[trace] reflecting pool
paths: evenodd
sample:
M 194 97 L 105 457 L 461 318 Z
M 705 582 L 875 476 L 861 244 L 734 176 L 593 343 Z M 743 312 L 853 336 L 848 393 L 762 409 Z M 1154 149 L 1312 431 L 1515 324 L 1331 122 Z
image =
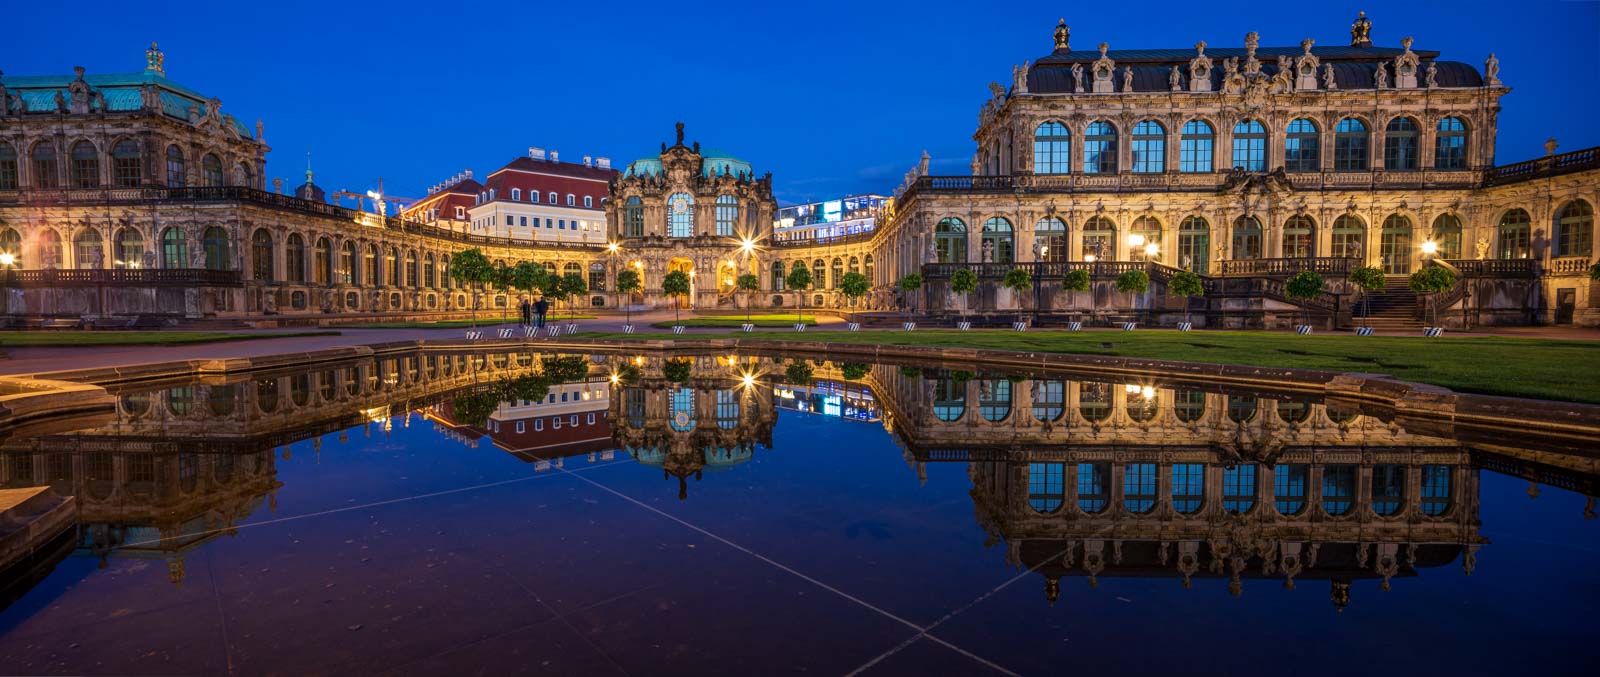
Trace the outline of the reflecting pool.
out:
M 79 502 L 79 524 L 33 561 L 0 578 L 0 673 L 51 674 L 849 674 L 1259 673 L 1554 674 L 1579 672 L 1600 654 L 1588 631 L 1598 599 L 1595 440 L 1542 439 L 1516 431 L 1464 430 L 1289 391 L 1241 390 L 1191 382 L 1129 382 L 1092 374 L 999 372 L 972 365 L 857 364 L 787 355 L 560 355 L 426 351 L 305 369 L 121 387 L 117 410 L 0 442 L 0 487 L 50 485 Z

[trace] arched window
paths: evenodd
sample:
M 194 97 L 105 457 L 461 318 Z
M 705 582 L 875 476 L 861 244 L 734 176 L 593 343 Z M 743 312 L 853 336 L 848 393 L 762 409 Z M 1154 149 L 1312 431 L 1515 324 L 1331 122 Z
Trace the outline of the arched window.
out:
M 575 206 L 575 195 L 570 193 L 566 195 L 566 206 Z
M 1335 220 L 1331 233 L 1331 246 L 1330 255 L 1338 257 L 1365 259 L 1365 224 L 1359 217 L 1352 214 L 1344 214 Z
M 965 414 L 966 396 L 965 383 L 946 378 L 947 379 L 935 379 L 933 385 L 933 412 L 940 421 L 953 422 L 960 420 Z
M 1502 216 L 1498 226 L 1498 251 L 1500 259 L 1522 259 L 1531 257 L 1531 218 L 1526 210 L 1516 208 L 1508 211 Z
M 1460 259 L 1462 251 L 1462 230 L 1460 218 L 1452 214 L 1442 214 L 1435 219 L 1432 228 L 1431 240 L 1436 243 L 1438 257 L 1445 259 Z
M 1421 509 L 1424 514 L 1435 517 L 1442 516 L 1449 511 L 1452 501 L 1452 467 L 1443 465 L 1423 465 L 1421 469 Z
M 1285 224 L 1283 234 L 1283 257 L 1290 258 L 1310 258 L 1314 256 L 1315 244 L 1315 222 L 1310 216 L 1302 215 L 1297 215 L 1289 218 Z
M 0 233 L 0 253 L 6 253 L 11 254 L 14 258 L 13 265 L 19 268 L 23 267 L 22 246 L 22 239 L 20 234 L 15 228 L 4 228 Z
M 1071 142 L 1071 133 L 1061 122 L 1050 121 L 1042 124 L 1036 128 L 1034 140 L 1034 174 L 1070 174 Z
M 1117 131 L 1111 123 L 1103 121 L 1096 121 L 1089 124 L 1085 131 L 1085 137 L 1083 145 L 1084 155 L 1083 172 L 1089 174 L 1114 173 L 1118 172 L 1117 151 Z
M 865 254 L 863 261 L 864 269 L 863 273 L 869 282 L 870 283 L 874 281 L 874 262 L 872 254 Z
M 1230 513 L 1239 514 L 1247 513 L 1254 508 L 1256 500 L 1256 464 L 1240 464 L 1223 470 L 1223 509 Z
M 418 259 L 415 250 L 407 250 L 405 257 L 405 286 L 412 288 L 418 287 L 419 272 L 418 267 Z
M 731 237 L 735 236 L 734 228 L 739 216 L 739 207 L 737 198 L 731 195 L 722 195 L 717 198 L 715 211 L 716 227 L 716 234 L 720 236 Z
M 568 262 L 562 266 L 562 276 L 582 276 L 583 269 L 581 265 L 575 262 Z
M 273 247 L 272 237 L 266 229 L 258 229 L 251 236 L 252 279 L 256 281 L 269 282 L 274 280 Z
M 1285 170 L 1293 172 L 1314 172 L 1320 170 L 1320 157 L 1319 153 L 1320 141 L 1318 128 L 1311 119 L 1300 118 L 1290 122 L 1286 129 L 1285 146 Z
M 642 200 L 636 195 L 625 200 L 623 211 L 623 237 L 642 237 L 644 233 L 644 224 Z
M 450 257 L 447 255 L 440 255 L 438 275 L 439 281 L 439 286 L 445 289 L 451 289 L 455 287 L 454 281 L 450 273 Z
M 1256 397 L 1228 395 L 1226 401 L 1227 415 L 1229 420 L 1235 423 L 1246 423 L 1254 419 L 1259 409 L 1259 403 Z
M 1123 499 L 1125 508 L 1130 512 L 1137 514 L 1147 513 L 1153 510 L 1157 500 L 1157 466 L 1152 463 L 1129 463 L 1124 468 Z
M 1109 492 L 1110 480 L 1109 463 L 1079 463 L 1077 469 L 1077 485 L 1078 507 L 1084 512 L 1093 514 L 1105 511 L 1109 503 Z
M 45 228 L 40 233 L 38 237 L 37 249 L 41 264 L 48 269 L 53 269 L 63 264 L 63 247 L 61 238 L 58 232 L 51 228 Z
M 55 149 L 49 142 L 40 142 L 35 144 L 30 155 L 31 159 L 31 181 L 34 188 L 43 189 L 55 189 L 60 186 L 59 169 Z
M 590 264 L 589 268 L 587 285 L 589 291 L 597 293 L 606 291 L 607 287 L 607 270 L 605 264 L 597 262 Z
M 1051 217 L 1046 217 L 1041 219 L 1036 223 L 1034 233 L 1035 240 L 1039 253 L 1037 259 L 1046 262 L 1062 262 L 1067 260 L 1066 237 L 1065 225 L 1059 218 Z
M 1412 225 L 1410 219 L 1400 214 L 1394 214 L 1385 219 L 1380 236 L 1380 252 L 1382 267 L 1385 274 L 1396 275 L 1407 274 L 1411 271 L 1412 251 Z
M 138 269 L 143 267 L 143 256 L 145 251 L 142 234 L 135 229 L 126 227 L 117 229 L 113 237 L 114 254 L 112 263 L 114 269 Z
M 225 181 L 221 161 L 215 154 L 206 154 L 202 160 L 202 182 L 204 186 L 212 187 L 223 186 Z
M 381 277 L 377 246 L 375 244 L 369 245 L 365 253 L 363 264 L 363 270 L 367 286 L 378 286 Z
M 589 208 L 593 208 L 593 197 L 588 195 L 587 195 L 583 197 L 583 201 L 584 207 Z
M 1203 120 L 1190 120 L 1181 128 L 1180 149 L 1180 171 L 1186 173 L 1209 173 L 1213 171 L 1214 144 L 1215 133 L 1211 125 Z
M 1371 470 L 1371 505 L 1374 513 L 1380 516 L 1392 516 L 1398 513 L 1404 504 L 1406 477 L 1406 466 L 1391 464 L 1375 464 Z
M 966 228 L 964 223 L 960 218 L 948 217 L 939 221 L 935 230 L 935 246 L 938 263 L 964 263 L 968 261 L 967 254 Z
M 437 282 L 435 258 L 432 253 L 427 253 L 423 258 L 423 270 L 421 284 L 423 287 L 432 289 L 438 286 Z
M 1129 260 L 1136 261 L 1159 260 L 1159 252 L 1163 250 L 1162 233 L 1162 224 L 1154 216 L 1139 216 L 1133 223 L 1130 230 L 1130 251 Z M 1136 245 L 1132 242 L 1142 242 Z
M 1210 254 L 1209 227 L 1207 220 L 1199 216 L 1188 216 L 1180 223 L 1178 235 L 1178 263 L 1183 268 L 1199 274 L 1207 274 Z
M 1577 200 L 1567 203 L 1558 213 L 1556 228 L 1556 257 L 1589 257 L 1593 251 L 1594 229 L 1594 215 L 1592 207 L 1584 200 Z
M 984 223 L 981 234 L 983 262 L 988 263 L 1012 263 L 1015 259 L 1013 226 L 1010 221 L 1002 217 L 994 217 L 989 219 Z
M 548 274 L 553 276 L 557 274 L 557 265 L 553 262 L 547 261 L 543 263 L 543 264 Z
M 813 281 L 812 288 L 816 290 L 823 290 L 829 288 L 826 263 L 823 259 L 818 258 L 814 260 L 812 265 Z M 836 278 L 833 284 L 837 284 Z
M 1131 142 L 1131 170 L 1136 173 L 1161 173 L 1165 171 L 1165 128 L 1157 121 L 1145 120 L 1134 126 Z
M 313 283 L 320 285 L 330 285 L 334 279 L 332 269 L 333 260 L 331 242 L 327 237 L 320 237 L 316 242 L 314 250 L 313 269 Z
M 1354 118 L 1344 118 L 1337 124 L 1335 132 L 1334 167 L 1335 171 L 1367 171 L 1369 167 L 1369 134 L 1366 126 L 1361 120 Z
M 1389 122 L 1385 131 L 1385 169 L 1393 171 L 1415 171 L 1418 167 L 1418 128 L 1415 121 L 1407 117 L 1397 117 Z
M 1247 120 L 1237 123 L 1233 131 L 1232 164 L 1235 169 L 1241 168 L 1250 172 L 1266 172 L 1266 129 L 1259 120 Z
M 1464 123 L 1459 117 L 1445 117 L 1437 124 L 1435 151 L 1435 169 L 1448 170 L 1461 170 L 1467 168 L 1467 131 Z
M 549 204 L 554 205 L 558 204 L 558 194 L 555 192 L 548 192 L 547 196 Z
M 235 167 L 235 171 L 236 185 L 247 187 L 254 187 L 255 184 L 253 171 L 248 163 L 238 163 Z
M 1207 407 L 1206 393 L 1199 391 L 1174 391 L 1173 395 L 1174 405 L 1174 414 L 1179 421 L 1187 423 L 1200 420 L 1205 414 Z
M 297 233 L 291 233 L 286 240 L 285 257 L 286 281 L 296 283 L 304 283 L 306 279 L 305 271 L 306 255 L 306 245 L 303 237 Z
M 17 151 L 9 144 L 0 142 L 0 190 L 17 190 L 20 186 L 20 178 Z
M 76 267 L 80 269 L 91 269 L 102 268 L 104 260 L 103 243 L 100 235 L 95 228 L 84 228 L 78 232 L 74 240 L 74 251 Z
M 1273 471 L 1273 483 L 1274 507 L 1279 514 L 1291 516 L 1300 514 L 1305 509 L 1309 482 L 1309 467 L 1305 464 L 1277 464 Z
M 522 201 L 522 192 L 520 188 L 513 188 L 510 190 L 511 200 L 514 201 Z
M 1171 497 L 1173 509 L 1180 514 L 1196 514 L 1204 504 L 1204 464 L 1187 463 L 1171 465 L 1172 484 Z
M 847 266 L 848 272 L 860 274 L 861 273 L 860 266 L 860 259 L 855 256 L 850 256 L 847 262 Z
M 771 268 L 771 283 L 772 291 L 783 291 L 785 287 L 785 267 L 782 261 L 773 261 Z
M 129 138 L 120 141 L 113 146 L 112 154 L 113 186 L 120 188 L 129 188 L 138 187 L 142 180 L 142 159 L 138 143 Z
M 1111 391 L 1110 384 L 1102 382 L 1086 382 L 1079 385 L 1079 414 L 1087 421 L 1092 423 L 1106 420 L 1111 415 Z
M 184 154 L 178 146 L 174 145 L 168 147 L 166 151 L 166 186 L 171 187 L 183 187 L 186 183 L 186 163 Z
M 1262 228 L 1259 220 L 1252 216 L 1241 216 L 1236 219 L 1233 226 L 1233 243 L 1232 260 L 1239 260 L 1258 259 L 1262 257 Z
M 686 238 L 694 235 L 694 201 L 692 196 L 686 193 L 678 193 L 671 196 L 667 202 L 668 216 L 668 236 L 675 238 Z
M 400 261 L 398 248 L 392 246 L 387 249 L 384 258 L 384 265 L 387 275 L 387 286 L 394 287 L 400 287 L 402 278 L 399 263 Z
M 1037 380 L 1033 382 L 1032 399 L 1032 415 L 1038 422 L 1051 422 L 1059 420 L 1065 411 L 1065 382 L 1057 380 Z
M 1004 379 L 984 379 L 978 381 L 979 391 L 978 402 L 981 416 L 986 420 L 992 422 L 1000 422 L 1009 417 L 1012 402 L 1011 381 Z
M 1081 259 L 1085 261 L 1100 260 L 1114 260 L 1116 255 L 1116 227 L 1108 218 L 1098 216 L 1089 218 L 1083 226 Z
M 206 258 L 206 268 L 210 270 L 233 270 L 233 262 L 231 242 L 227 233 L 223 228 L 216 226 L 206 228 L 202 235 L 202 244 Z
M 1043 514 L 1051 514 L 1058 510 L 1064 502 L 1064 463 L 1030 463 L 1028 469 L 1028 496 L 1030 508 L 1036 512 Z
M 71 147 L 71 188 L 86 189 L 98 188 L 100 184 L 98 165 L 98 152 L 92 143 L 86 141 L 79 141 Z
M 339 267 L 337 278 L 341 284 L 350 285 L 357 279 L 357 261 L 358 257 L 357 246 L 354 241 L 346 241 L 341 248 Z

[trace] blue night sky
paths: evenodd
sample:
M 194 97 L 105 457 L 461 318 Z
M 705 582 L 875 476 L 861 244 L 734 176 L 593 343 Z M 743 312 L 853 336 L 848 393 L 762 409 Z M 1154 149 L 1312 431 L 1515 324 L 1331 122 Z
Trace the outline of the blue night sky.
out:
M 1501 164 L 1537 157 L 1547 136 L 1556 136 L 1564 151 L 1600 145 L 1593 114 L 1600 102 L 1600 2 L 1255 4 L 1232 13 L 1213 3 L 1185 14 L 1192 3 L 1115 3 L 1088 11 L 1066 2 L 765 3 L 620 2 L 502 3 L 200 3 L 128 5 L 97 0 L 63 3 L 22 0 L 6 12 L 12 26 L 53 26 L 55 30 L 12 30 L 0 56 L 0 69 L 13 74 L 138 71 L 148 42 L 158 40 L 167 55 L 168 77 L 224 103 L 223 109 L 250 123 L 265 119 L 270 175 L 298 184 L 309 148 L 320 184 L 327 189 L 367 190 L 383 177 L 389 195 L 420 198 L 428 186 L 468 167 L 481 177 L 535 146 L 556 149 L 573 161 L 585 154 L 610 157 L 616 165 L 656 153 L 678 119 L 686 122 L 688 139 L 733 153 L 774 174 L 779 200 L 790 202 L 892 190 L 925 148 L 934 157 L 934 174 L 966 174 L 977 113 L 991 80 L 1008 83 L 1012 65 L 1048 54 L 1056 18 L 1066 16 L 1077 50 L 1105 41 L 1115 48 L 1189 48 L 1201 38 L 1215 46 L 1241 46 L 1245 32 L 1260 31 L 1263 46 L 1295 45 L 1307 36 L 1324 45 L 1348 45 L 1348 26 L 1360 8 L 1372 12 L 1374 43 L 1392 47 L 1409 34 L 1416 46 L 1477 66 L 1494 50 L 1511 93 L 1502 100 L 1497 155 Z

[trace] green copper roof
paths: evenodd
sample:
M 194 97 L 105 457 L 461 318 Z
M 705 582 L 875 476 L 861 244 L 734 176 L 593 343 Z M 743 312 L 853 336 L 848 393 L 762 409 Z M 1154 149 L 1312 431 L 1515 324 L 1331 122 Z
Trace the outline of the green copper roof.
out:
M 140 89 L 147 84 L 160 88 L 162 111 L 165 115 L 187 121 L 189 108 L 196 105 L 203 111 L 208 98 L 153 71 L 148 70 L 134 73 L 85 74 L 83 78 L 86 83 L 103 94 L 107 111 L 136 111 L 140 109 L 141 101 Z M 0 85 L 19 94 L 32 112 L 53 112 L 56 108 L 55 95 L 58 90 L 64 98 L 68 96 L 67 88 L 77 77 L 73 75 L 8 76 L 0 77 Z M 247 138 L 253 138 L 253 131 L 245 124 L 232 116 L 224 116 L 239 134 Z

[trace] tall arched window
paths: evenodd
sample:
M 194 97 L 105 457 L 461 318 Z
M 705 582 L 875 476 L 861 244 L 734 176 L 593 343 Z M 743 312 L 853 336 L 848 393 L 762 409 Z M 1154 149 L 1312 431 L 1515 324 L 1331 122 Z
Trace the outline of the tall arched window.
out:
M 61 238 L 58 232 L 51 228 L 45 228 L 40 232 L 38 237 L 37 250 L 41 265 L 49 269 L 53 269 L 63 264 L 63 248 Z
M 644 236 L 644 221 L 642 200 L 636 195 L 625 200 L 623 211 L 623 237 L 635 238 Z
M 1365 224 L 1359 217 L 1352 214 L 1346 214 L 1336 218 L 1331 231 L 1331 245 L 1330 256 L 1365 259 Z
M 869 283 L 875 282 L 874 273 L 874 262 L 873 257 L 870 253 L 865 255 L 863 261 L 864 269 L 863 273 Z
M 1592 207 L 1584 200 L 1576 200 L 1566 204 L 1558 213 L 1556 227 L 1556 257 L 1589 257 L 1593 251 L 1594 229 L 1594 215 Z
M 247 187 L 254 187 L 255 183 L 254 174 L 249 163 L 238 163 L 235 167 L 235 171 L 236 185 Z
M 1137 514 L 1148 513 L 1154 509 L 1157 497 L 1158 473 L 1155 463 L 1129 463 L 1124 468 L 1123 496 L 1124 506 L 1129 512 Z
M 286 240 L 285 261 L 286 281 L 296 283 L 304 283 L 306 279 L 305 271 L 306 255 L 306 245 L 303 237 L 297 233 L 291 233 Z
M 1445 117 L 1437 124 L 1434 169 L 1449 170 L 1461 170 L 1467 168 L 1467 131 L 1464 123 L 1459 117 Z
M 120 188 L 129 188 L 138 187 L 142 181 L 142 160 L 139 144 L 131 139 L 124 139 L 114 145 L 112 151 L 113 186 Z
M 1186 463 L 1171 465 L 1172 484 L 1171 499 L 1173 509 L 1180 514 L 1196 514 L 1203 505 L 1205 499 L 1204 484 L 1204 464 Z
M 216 226 L 206 228 L 202 235 L 202 244 L 206 257 L 206 268 L 210 270 L 233 270 L 232 249 L 228 234 L 223 228 Z
M 338 274 L 336 279 L 342 284 L 348 285 L 353 284 L 357 277 L 356 267 L 358 256 L 356 242 L 347 240 L 342 246 L 341 251 Z
M 1136 173 L 1161 173 L 1165 171 L 1165 129 L 1159 122 L 1147 120 L 1135 125 L 1131 141 L 1131 170 Z
M 826 262 L 819 258 L 814 260 L 812 265 L 813 281 L 812 288 L 816 290 L 828 289 L 828 280 Z
M 1110 384 L 1102 382 L 1082 382 L 1079 387 L 1079 413 L 1086 421 L 1093 422 L 1105 421 L 1110 415 L 1112 398 Z
M 17 151 L 9 144 L 0 142 L 0 190 L 17 190 L 20 186 L 20 178 Z
M 1315 242 L 1315 222 L 1311 217 L 1304 215 L 1297 215 L 1289 218 L 1285 224 L 1283 234 L 1283 257 L 1290 258 L 1310 258 L 1314 256 Z
M 78 232 L 74 239 L 74 251 L 76 267 L 80 269 L 94 269 L 103 267 L 104 255 L 102 238 L 95 228 L 84 228 Z
M 1056 461 L 1051 463 L 1030 463 L 1028 467 L 1028 497 L 1030 509 L 1042 514 L 1050 514 L 1058 511 L 1064 501 L 1064 464 Z
M 1116 256 L 1116 227 L 1108 218 L 1096 216 L 1089 219 L 1084 223 L 1082 238 L 1082 249 L 1080 258 L 1085 261 L 1094 260 L 1114 260 Z
M 1335 171 L 1367 171 L 1369 167 L 1369 133 L 1366 126 L 1361 120 L 1354 118 L 1344 118 L 1337 124 L 1335 132 L 1334 167 Z
M 258 229 L 251 235 L 252 280 L 270 283 L 274 279 L 273 248 L 272 238 L 266 229 Z
M 1065 411 L 1065 382 L 1058 380 L 1034 380 L 1032 387 L 1032 414 L 1035 420 L 1042 422 L 1051 422 L 1059 420 Z
M 678 193 L 671 196 L 667 203 L 668 219 L 668 237 L 681 238 L 687 238 L 693 236 L 694 218 L 694 201 L 692 196 L 686 193 Z
M 1415 171 L 1418 167 L 1418 128 L 1415 121 L 1407 117 L 1397 117 L 1389 122 L 1385 130 L 1385 169 L 1393 171 Z
M 1116 173 L 1118 169 L 1117 130 L 1110 122 L 1096 121 L 1089 124 L 1085 131 L 1085 137 L 1083 145 L 1084 155 L 1083 172 L 1091 174 Z
M 1256 484 L 1256 464 L 1241 464 L 1223 469 L 1223 507 L 1225 511 L 1235 514 L 1249 513 L 1255 506 L 1257 493 Z
M 454 281 L 450 273 L 450 257 L 447 255 L 441 255 L 439 261 L 439 269 L 438 273 L 439 281 L 439 286 L 445 289 L 451 289 L 455 287 Z
M 184 154 L 178 146 L 174 145 L 168 147 L 166 151 L 166 186 L 171 187 L 183 187 L 186 183 L 186 163 Z
M 1407 274 L 1411 271 L 1412 251 L 1412 224 L 1409 218 L 1400 214 L 1394 214 L 1385 219 L 1380 236 L 1380 252 L 1382 267 L 1385 274 L 1396 275 Z
M 588 280 L 587 284 L 589 292 L 599 293 L 607 290 L 607 269 L 604 263 L 596 262 L 590 264 L 588 271 Z
M 1040 251 L 1039 260 L 1046 262 L 1061 262 L 1067 260 L 1065 224 L 1058 218 L 1052 217 L 1045 217 L 1036 223 L 1034 234 L 1035 241 Z
M 386 250 L 384 260 L 384 266 L 387 273 L 387 286 L 394 287 L 400 287 L 402 278 L 399 265 L 400 261 L 398 248 L 391 246 Z
M 831 273 L 832 287 L 837 289 L 840 284 L 844 273 L 844 263 L 841 258 L 835 257 L 832 262 Z
M 1214 142 L 1215 134 L 1211 125 L 1203 120 L 1190 120 L 1182 126 L 1180 142 L 1180 171 L 1186 173 L 1208 173 L 1213 171 Z
M 13 264 L 17 267 L 23 267 L 22 258 L 22 239 L 20 234 L 15 228 L 6 228 L 0 231 L 0 253 L 6 253 L 11 254 L 14 258 Z
M 1394 464 L 1374 464 L 1371 469 L 1371 505 L 1374 513 L 1380 516 L 1391 516 L 1397 514 L 1404 503 L 1407 471 L 1405 466 Z
M 136 229 L 123 227 L 117 230 L 114 236 L 113 247 L 113 269 L 138 269 L 143 267 L 143 257 L 145 250 L 142 234 Z
M 933 380 L 933 410 L 935 417 L 944 422 L 954 422 L 960 420 L 964 415 L 966 407 L 966 395 L 965 384 L 948 378 Z
M 212 187 L 223 186 L 225 182 L 222 165 L 220 160 L 215 154 L 206 154 L 202 160 L 202 182 L 204 186 Z
M 1207 274 L 1210 253 L 1209 232 L 1209 223 L 1201 216 L 1188 216 L 1180 223 L 1178 235 L 1178 262 L 1181 267 L 1199 274 Z
M 1093 514 L 1105 511 L 1109 503 L 1109 492 L 1110 480 L 1109 463 L 1079 463 L 1077 469 L 1077 484 L 1078 506 L 1084 512 Z
M 1349 513 L 1353 506 L 1357 482 L 1355 465 L 1328 465 L 1323 468 L 1322 495 L 1322 508 L 1329 516 L 1341 516 Z
M 1232 154 L 1232 164 L 1235 169 L 1240 168 L 1250 172 L 1266 172 L 1266 129 L 1259 120 L 1246 120 L 1237 123 L 1233 131 Z
M 981 234 L 983 263 L 1009 263 L 1015 260 L 1013 227 L 1010 221 L 1002 217 L 992 217 L 984 223 Z
M 363 264 L 363 269 L 366 286 L 378 286 L 381 277 L 377 246 L 374 244 L 369 245 L 365 253 Z
M 968 261 L 967 254 L 966 226 L 960 218 L 948 217 L 938 222 L 935 231 L 935 249 L 939 263 L 964 263 Z
M 785 278 L 785 267 L 782 261 L 773 261 L 771 268 L 771 283 L 772 291 L 783 291 L 786 283 Z
M 415 250 L 407 250 L 405 257 L 405 286 L 412 288 L 418 287 L 419 272 L 418 267 L 418 259 Z
M 79 189 L 90 189 L 100 187 L 100 182 L 98 164 L 98 152 L 92 143 L 86 141 L 79 141 L 71 147 L 71 187 Z
M 1452 214 L 1442 214 L 1433 221 L 1431 240 L 1436 243 L 1438 256 L 1444 259 L 1460 259 L 1462 251 L 1462 230 L 1460 218 Z
M 1048 121 L 1036 127 L 1034 142 L 1034 174 L 1070 174 L 1071 142 L 1071 134 L 1067 127 L 1060 122 Z
M 1320 145 L 1319 130 L 1311 119 L 1301 118 L 1290 122 L 1286 129 L 1285 146 L 1285 170 L 1293 172 L 1314 172 L 1320 170 L 1320 160 L 1319 149 Z
M 725 237 L 732 237 L 736 234 L 734 230 L 739 214 L 739 208 L 738 199 L 731 195 L 722 195 L 717 198 L 715 211 L 716 227 L 716 234 Z
M 860 274 L 861 273 L 860 266 L 860 259 L 855 256 L 850 256 L 847 262 L 847 268 L 848 272 Z
M 1291 516 L 1300 514 L 1305 509 L 1309 477 L 1309 466 L 1305 464 L 1276 464 L 1273 471 L 1274 491 L 1273 489 L 1274 507 L 1281 515 Z
M 1241 260 L 1258 259 L 1262 257 L 1262 228 L 1259 220 L 1252 216 L 1241 216 L 1235 220 L 1233 228 L 1233 243 L 1232 260 Z
M 31 161 L 31 168 L 30 177 L 33 187 L 40 189 L 57 189 L 60 185 L 59 169 L 55 149 L 48 141 L 43 141 L 34 145 L 30 155 Z
M 1133 261 L 1140 261 L 1159 260 L 1159 253 L 1162 247 L 1162 225 L 1156 218 L 1149 216 L 1139 216 L 1132 224 L 1130 230 L 1130 248 L 1128 260 Z M 1148 254 L 1152 245 L 1156 251 L 1156 257 Z M 1134 245 L 1135 240 L 1143 244 Z
M 319 285 L 330 285 L 334 279 L 332 270 L 333 254 L 330 240 L 326 237 L 321 237 L 316 241 L 314 252 L 312 282 Z
M 439 285 L 437 283 L 435 257 L 432 253 L 427 253 L 423 258 L 423 270 L 421 283 L 424 288 L 435 288 Z

